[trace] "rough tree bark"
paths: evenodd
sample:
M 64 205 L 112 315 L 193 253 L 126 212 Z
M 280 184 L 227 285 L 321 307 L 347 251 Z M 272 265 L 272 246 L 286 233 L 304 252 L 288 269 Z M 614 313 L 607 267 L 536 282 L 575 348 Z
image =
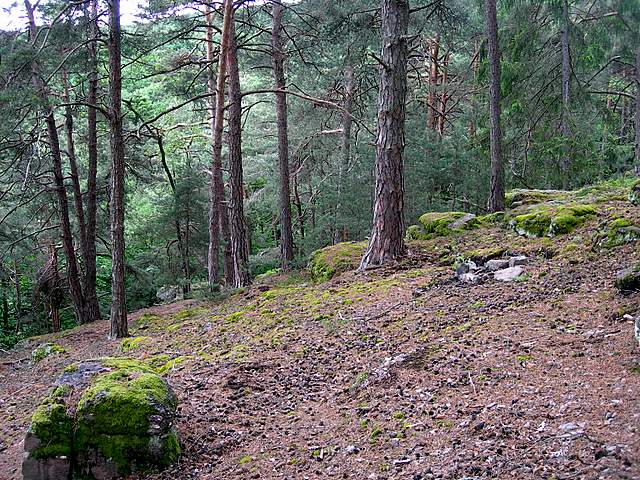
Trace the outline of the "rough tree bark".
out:
M 215 104 L 212 97 L 210 108 L 213 154 L 210 191 L 209 232 L 208 273 L 209 286 L 213 289 L 217 288 L 220 282 L 219 269 L 220 233 L 225 242 L 225 273 L 227 282 L 231 282 L 233 275 L 233 266 L 231 260 L 231 249 L 229 235 L 229 225 L 228 212 L 226 207 L 222 169 L 222 141 L 224 114 L 224 93 L 227 64 L 227 56 L 229 41 L 229 28 L 233 13 L 233 0 L 225 0 L 223 8 L 223 23 L 221 37 L 221 50 L 219 55 L 217 83 L 213 78 L 213 68 L 209 69 L 209 88 L 212 89 L 215 82 Z M 213 23 L 211 12 L 207 9 L 207 54 L 209 63 L 213 61 L 212 27 Z
M 571 136 L 569 124 L 570 98 L 570 58 L 569 35 L 570 25 L 568 0 L 563 0 L 562 25 L 561 43 L 562 59 L 562 107 L 560 129 L 560 134 L 563 138 L 563 142 L 562 155 L 560 164 L 562 175 L 562 185 L 565 190 L 569 188 L 570 172 L 571 165 L 570 152 L 567 143 Z
M 381 30 L 382 44 L 378 109 L 378 128 L 376 144 L 376 174 L 373 225 L 369 245 L 361 261 L 359 270 L 363 271 L 370 266 L 383 264 L 405 255 L 403 212 L 404 202 L 404 177 L 403 154 L 404 148 L 405 104 L 407 85 L 407 60 L 408 56 L 407 33 L 409 14 L 409 2 L 405 0 L 382 0 L 381 21 Z
M 635 67 L 636 89 L 636 101 L 635 124 L 635 171 L 637 176 L 640 176 L 640 45 L 636 49 L 636 63 Z
M 46 86 L 40 75 L 40 68 L 35 58 L 32 63 L 32 78 L 38 94 L 42 102 L 50 149 L 60 224 L 63 246 L 67 263 L 67 277 L 76 320 L 80 324 L 85 323 L 85 301 L 80 280 L 71 227 L 68 202 L 62 167 L 62 162 L 59 138 L 53 109 L 50 103 Z M 34 13 L 34 9 L 29 0 L 24 1 L 29 24 L 29 41 L 34 42 L 37 36 L 37 30 Z
M 127 314 L 125 284 L 125 238 L 124 234 L 125 192 L 125 159 L 123 130 L 123 121 L 121 109 L 121 39 L 120 16 L 120 0 L 108 0 L 109 14 L 109 34 L 108 41 L 109 63 L 109 87 L 110 97 L 109 112 L 111 155 L 111 187 L 110 210 L 112 253 L 112 297 L 110 339 L 121 338 L 128 336 Z
M 278 136 L 279 179 L 280 183 L 279 188 L 280 223 L 281 233 L 281 261 L 283 270 L 288 270 L 293 259 L 293 241 L 291 211 L 291 199 L 289 165 L 289 151 L 287 126 L 287 106 L 286 93 L 276 93 L 276 112 Z M 281 0 L 274 0 L 272 12 L 272 35 L 271 39 L 273 70 L 276 90 L 284 90 L 286 86 L 284 68 L 285 57 L 282 38 L 282 21 L 284 9 Z
M 235 35 L 233 19 L 230 24 L 229 47 L 227 57 L 229 76 L 229 126 L 228 137 L 229 159 L 230 195 L 230 207 L 229 205 L 231 251 L 233 262 L 233 271 L 232 284 L 234 288 L 239 288 L 250 284 L 246 236 L 247 236 L 243 205 L 244 199 L 243 173 L 241 143 L 242 102 L 237 54 L 238 50 Z
M 496 0 L 486 0 L 486 17 L 490 78 L 490 145 L 491 167 L 490 195 L 488 205 L 489 212 L 504 211 L 504 171 L 501 148 L 501 111 L 500 102 L 501 98 L 500 85 L 500 56 L 498 44 L 498 31 L 496 7 Z

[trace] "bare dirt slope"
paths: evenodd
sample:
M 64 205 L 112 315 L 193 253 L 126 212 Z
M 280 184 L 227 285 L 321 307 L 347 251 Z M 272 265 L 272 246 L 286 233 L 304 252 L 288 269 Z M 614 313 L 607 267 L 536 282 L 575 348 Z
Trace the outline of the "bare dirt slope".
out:
M 598 216 L 568 235 L 551 239 L 525 239 L 504 228 L 486 227 L 413 245 L 410 257 L 403 264 L 361 275 L 349 272 L 320 285 L 296 276 L 279 278 L 211 304 L 191 303 L 160 307 L 133 315 L 134 347 L 123 354 L 121 342 L 105 340 L 108 324 L 102 322 L 45 338 L 63 346 L 67 352 L 33 364 L 29 354 L 42 337 L 0 359 L 0 479 L 20 479 L 22 441 L 33 409 L 65 366 L 75 361 L 102 356 L 127 355 L 147 360 L 161 368 L 181 399 L 177 424 L 183 447 L 181 463 L 169 471 L 140 478 L 159 479 L 314 479 L 318 478 L 441 479 L 629 479 L 640 478 L 640 350 L 624 313 L 635 315 L 640 307 L 640 295 L 621 296 L 612 285 L 617 270 L 640 261 L 637 242 L 610 249 L 594 248 L 594 232 L 612 218 L 612 211 L 638 221 L 637 208 L 621 200 L 598 205 Z M 525 275 L 510 284 L 491 280 L 479 285 L 464 285 L 453 279 L 453 262 L 470 249 L 497 246 L 529 257 Z

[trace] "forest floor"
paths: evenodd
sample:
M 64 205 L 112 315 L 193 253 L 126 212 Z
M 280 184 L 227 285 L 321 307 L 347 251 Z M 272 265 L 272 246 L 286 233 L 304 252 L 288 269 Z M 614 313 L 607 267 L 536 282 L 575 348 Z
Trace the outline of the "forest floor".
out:
M 126 355 L 164 365 L 162 370 L 179 397 L 177 428 L 184 451 L 178 466 L 143 479 L 314 479 L 321 478 L 390 479 L 640 479 L 640 351 L 625 313 L 635 314 L 640 308 L 640 295 L 621 296 L 613 286 L 617 271 L 640 261 L 637 242 L 609 249 L 594 247 L 594 232 L 616 214 L 640 222 L 640 209 L 621 199 L 597 204 L 598 215 L 570 234 L 553 238 L 527 239 L 505 228 L 488 227 L 412 244 L 409 258 L 400 264 L 361 275 L 348 271 L 323 284 L 315 284 L 299 274 L 275 276 L 261 284 L 212 303 L 189 301 L 138 311 L 130 317 L 137 345 L 124 353 L 121 341 L 107 341 L 108 322 L 101 322 L 31 340 L 0 359 L 0 479 L 20 479 L 22 443 L 33 410 L 67 364 L 89 358 Z M 471 249 L 498 246 L 529 257 L 524 276 L 511 284 L 490 280 L 478 285 L 460 284 L 454 277 L 453 257 Z M 33 364 L 30 351 L 44 340 L 59 343 L 67 351 Z

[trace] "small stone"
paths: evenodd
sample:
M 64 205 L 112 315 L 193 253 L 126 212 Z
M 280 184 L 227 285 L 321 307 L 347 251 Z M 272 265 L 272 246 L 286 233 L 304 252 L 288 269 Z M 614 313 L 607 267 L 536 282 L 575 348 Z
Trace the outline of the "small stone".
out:
M 499 281 L 508 282 L 514 281 L 519 276 L 524 273 L 524 269 L 520 266 L 510 267 L 505 269 L 499 270 L 494 273 L 494 278 Z
M 359 451 L 357 447 L 353 445 L 346 446 L 345 453 L 350 455 L 353 454 L 357 453 Z
M 519 256 L 514 256 L 510 257 L 508 263 L 510 268 L 511 267 L 518 266 L 526 264 L 528 259 L 525 255 L 517 255 Z

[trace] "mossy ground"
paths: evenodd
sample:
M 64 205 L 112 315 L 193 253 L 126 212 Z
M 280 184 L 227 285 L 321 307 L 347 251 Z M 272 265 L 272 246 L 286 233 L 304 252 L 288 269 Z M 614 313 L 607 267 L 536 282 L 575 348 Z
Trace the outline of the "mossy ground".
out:
M 177 426 L 185 448 L 181 463 L 164 476 L 179 479 L 197 469 L 204 477 L 236 479 L 273 476 L 295 478 L 336 473 L 359 477 L 379 474 L 382 468 L 409 478 L 429 468 L 435 476 L 477 476 L 478 465 L 489 467 L 496 478 L 532 478 L 528 467 L 583 479 L 597 476 L 593 462 L 579 461 L 594 456 L 591 442 L 563 435 L 562 424 L 585 422 L 587 435 L 634 450 L 638 437 L 627 428 L 634 420 L 638 375 L 629 373 L 637 363 L 620 315 L 640 309 L 637 296 L 620 296 L 612 283 L 619 266 L 640 262 L 634 245 L 626 244 L 610 249 L 599 246 L 591 235 L 600 225 L 604 229 L 618 217 L 639 223 L 638 210 L 625 199 L 595 200 L 608 195 L 604 189 L 588 190 L 579 200 L 571 191 L 567 199 L 517 206 L 494 220 L 480 219 L 483 227 L 409 243 L 410 257 L 396 265 L 359 276 L 348 270 L 323 283 L 311 281 L 306 275 L 276 274 L 257 287 L 231 293 L 208 304 L 164 306 L 133 317 L 132 330 L 151 338 L 127 352 L 151 372 L 163 371 L 182 400 Z M 455 259 L 497 255 L 500 249 L 528 255 L 527 282 L 462 286 L 452 281 Z M 542 208 L 556 211 L 573 205 L 593 205 L 598 211 L 563 236 L 526 238 L 515 233 L 504 220 Z M 121 354 L 121 343 L 105 341 L 107 324 L 80 327 L 61 343 L 70 352 L 29 368 L 62 370 L 73 358 Z M 389 358 L 410 352 L 412 358 L 381 375 L 380 368 Z M 20 434 L 2 434 L 17 446 L 25 425 L 19 420 L 0 419 Z M 404 459 L 407 452 L 420 452 L 420 461 L 393 466 L 393 459 Z M 467 456 L 469 448 L 482 437 L 482 456 Z M 603 459 L 619 472 L 627 467 L 613 455 Z M 556 399 L 580 399 L 564 410 Z M 602 421 L 615 404 L 616 417 L 608 424 Z M 0 399 L 9 399 L 14 390 L 0 389 Z M 569 453 L 561 458 L 547 455 L 561 449 Z M 361 252 L 354 252 L 349 265 L 357 265 Z M 18 447 L 7 457 L 19 461 Z M 17 374 L 29 379 L 26 367 Z

